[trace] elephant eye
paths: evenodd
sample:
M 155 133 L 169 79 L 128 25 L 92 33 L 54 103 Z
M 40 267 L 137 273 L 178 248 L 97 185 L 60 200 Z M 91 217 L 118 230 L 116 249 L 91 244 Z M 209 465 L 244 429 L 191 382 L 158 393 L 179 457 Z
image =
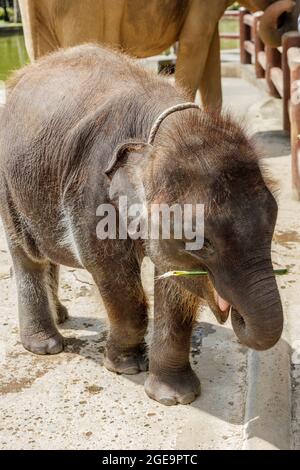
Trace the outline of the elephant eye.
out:
M 207 253 L 212 254 L 213 254 L 215 250 L 213 245 L 211 241 L 207 238 L 204 238 L 204 241 L 203 248 Z
M 199 257 L 210 255 L 214 254 L 215 250 L 213 245 L 210 241 L 209 239 L 205 238 L 204 241 L 203 246 L 202 248 L 198 250 L 194 250 L 190 249 L 191 250 L 184 250 L 187 251 L 191 255 L 198 258 Z M 196 241 L 196 237 L 194 240 L 189 240 L 189 242 L 193 242 L 192 243 Z
M 203 247 L 208 248 L 212 248 L 212 245 L 209 239 L 205 238 L 204 237 L 204 242 Z

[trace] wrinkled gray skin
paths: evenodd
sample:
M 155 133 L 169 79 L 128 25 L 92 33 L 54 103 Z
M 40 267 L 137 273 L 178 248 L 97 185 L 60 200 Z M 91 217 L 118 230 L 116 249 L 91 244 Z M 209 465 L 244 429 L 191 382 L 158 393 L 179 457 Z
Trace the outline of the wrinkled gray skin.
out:
M 152 125 L 160 113 L 169 107 L 187 100 L 185 93 L 167 80 L 144 71 L 127 57 L 93 45 L 86 45 L 55 53 L 18 72 L 12 80 L 6 106 L 1 117 L 0 136 L 0 207 L 17 280 L 21 340 L 26 349 L 38 354 L 55 354 L 63 350 L 63 339 L 54 322 L 67 319 L 67 312 L 58 299 L 57 293 L 59 264 L 87 269 L 92 275 L 103 298 L 109 318 L 110 330 L 106 348 L 105 367 L 118 373 L 133 374 L 147 368 L 144 338 L 147 326 L 147 300 L 141 284 L 140 268 L 143 257 L 148 254 L 155 265 L 157 275 L 172 269 L 208 269 L 210 278 L 177 280 L 169 279 L 155 282 L 155 308 L 154 333 L 149 353 L 149 375 L 144 386 L 149 396 L 167 405 L 192 402 L 200 391 L 200 383 L 190 366 L 189 353 L 191 332 L 201 301 L 206 300 L 219 321 L 224 322 L 228 315 L 214 298 L 214 289 L 233 306 L 232 320 L 233 328 L 243 344 L 260 350 L 272 347 L 280 338 L 283 322 L 281 302 L 273 273 L 270 252 L 271 241 L 277 214 L 277 205 L 261 174 L 254 148 L 239 127 L 227 117 L 209 115 L 197 109 L 190 109 L 172 114 L 161 124 L 152 147 L 146 143 Z M 127 194 L 130 203 L 140 201 L 149 209 L 151 203 L 205 203 L 205 243 L 202 250 L 190 252 L 185 250 L 184 240 L 149 240 L 145 243 L 131 240 L 98 240 L 96 236 L 96 208 L 103 202 L 117 202 L 120 194 Z

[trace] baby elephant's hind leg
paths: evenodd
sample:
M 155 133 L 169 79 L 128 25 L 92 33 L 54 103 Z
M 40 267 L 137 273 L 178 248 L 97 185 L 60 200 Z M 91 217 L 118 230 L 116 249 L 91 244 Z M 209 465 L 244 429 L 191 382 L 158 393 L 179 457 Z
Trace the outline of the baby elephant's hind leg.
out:
M 67 308 L 61 303 L 58 297 L 59 275 L 59 266 L 49 262 L 49 285 L 54 304 L 55 314 L 55 319 L 57 324 L 60 324 L 66 321 L 69 317 Z
M 18 295 L 19 316 L 21 341 L 25 349 L 37 354 L 55 354 L 63 351 L 63 339 L 55 325 L 51 309 L 52 301 L 49 297 L 49 264 L 45 262 L 39 262 L 32 260 L 20 247 L 11 249 L 14 266 L 17 285 Z

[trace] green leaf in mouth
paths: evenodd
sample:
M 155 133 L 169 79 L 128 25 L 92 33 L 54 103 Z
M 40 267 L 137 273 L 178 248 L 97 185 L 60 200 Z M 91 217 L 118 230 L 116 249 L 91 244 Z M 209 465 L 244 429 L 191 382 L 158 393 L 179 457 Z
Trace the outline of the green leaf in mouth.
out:
M 157 277 L 159 278 L 156 279 L 163 279 L 171 277 L 187 277 L 200 276 L 204 276 L 208 275 L 208 271 L 185 271 L 173 270 L 175 271 L 170 271 L 163 274 Z M 275 275 L 284 275 L 288 274 L 288 270 L 287 268 L 284 268 L 280 269 L 275 269 L 274 272 Z
M 288 274 L 288 269 L 286 268 L 283 268 L 279 269 L 275 269 L 274 272 L 275 275 L 284 275 Z

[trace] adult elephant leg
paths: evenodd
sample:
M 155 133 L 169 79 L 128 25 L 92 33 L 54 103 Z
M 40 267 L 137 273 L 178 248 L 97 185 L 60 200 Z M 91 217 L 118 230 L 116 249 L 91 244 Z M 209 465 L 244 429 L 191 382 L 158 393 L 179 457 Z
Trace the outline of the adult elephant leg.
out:
M 162 280 L 155 283 L 154 320 L 154 333 L 150 353 L 150 363 L 149 368 L 150 372 L 145 384 L 145 390 L 149 397 L 156 400 L 165 405 L 183 404 L 192 403 L 200 392 L 200 382 L 191 367 L 189 359 L 191 332 L 199 305 L 199 299 L 181 287 L 173 281 L 167 280 Z
M 89 269 L 101 294 L 108 316 L 110 326 L 106 349 L 104 364 L 107 369 L 117 373 L 134 374 L 147 369 L 148 363 L 145 352 L 145 346 L 144 337 L 146 332 L 148 320 L 147 313 L 147 300 L 142 286 L 140 263 L 131 242 L 125 241 L 108 240 L 103 248 L 103 254 L 94 268 Z
M 220 51 L 220 39 L 219 35 L 218 26 L 217 26 L 214 33 L 211 43 L 205 67 L 204 72 L 200 81 L 200 92 L 204 108 L 214 111 L 221 110 L 222 104 L 221 70 Z
M 211 45 L 214 39 L 217 24 L 226 6 L 226 2 L 218 0 L 212 0 L 208 8 L 207 1 L 197 1 L 191 2 L 191 6 L 181 31 L 179 39 L 179 47 L 175 78 L 183 87 L 187 89 L 190 95 L 190 99 L 194 99 L 201 82 L 206 71 L 207 60 L 210 53 Z M 214 77 L 209 77 L 210 81 Z
M 53 2 L 48 2 L 45 0 L 40 0 L 38 3 L 30 0 L 20 0 L 20 7 L 22 18 L 26 49 L 31 62 L 35 61 L 42 56 L 51 52 L 65 45 L 64 44 L 60 44 L 57 39 L 56 32 L 51 26 L 57 14 L 50 15 L 49 6 L 51 10 L 51 5 L 48 3 L 56 4 Z
M 187 39 L 183 34 L 179 41 L 179 45 L 175 76 L 176 83 L 177 82 L 186 89 L 192 102 L 195 99 L 196 93 L 199 87 L 204 73 L 210 46 L 210 42 L 211 38 L 207 32 L 202 37 Z

